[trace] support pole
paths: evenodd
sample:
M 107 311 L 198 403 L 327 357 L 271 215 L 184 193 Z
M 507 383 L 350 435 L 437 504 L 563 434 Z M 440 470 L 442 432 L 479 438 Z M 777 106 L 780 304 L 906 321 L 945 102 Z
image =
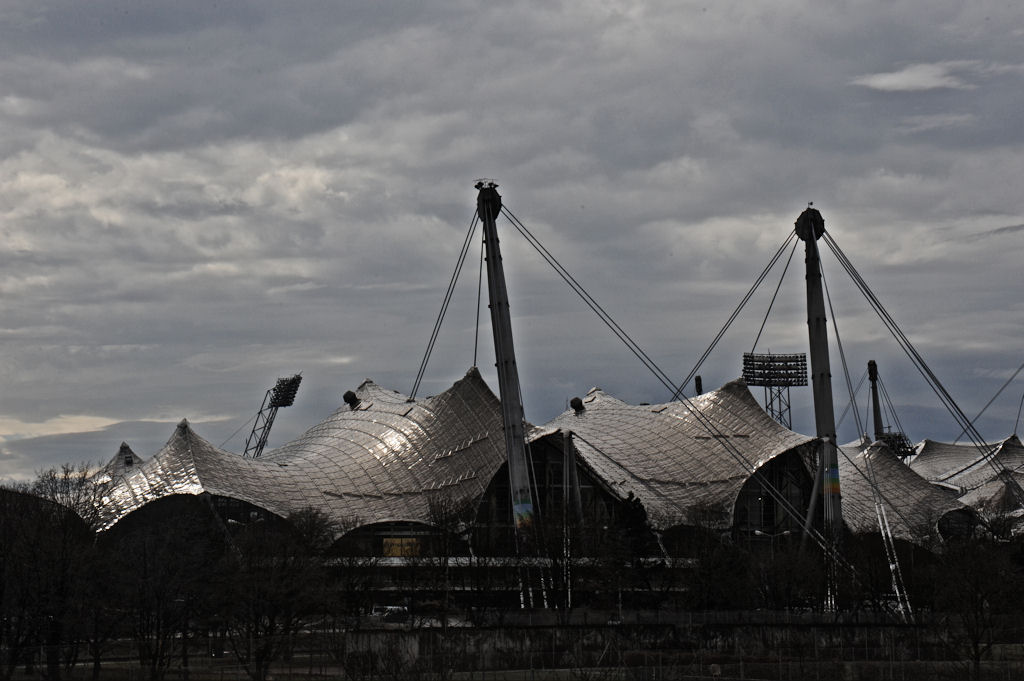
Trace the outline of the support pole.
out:
M 884 439 L 885 431 L 882 419 L 881 409 L 878 391 L 878 371 L 876 362 L 873 360 L 868 361 L 868 376 L 870 383 L 874 432 L 874 441 L 880 441 Z
M 825 232 L 824 221 L 818 210 L 808 207 L 796 220 L 796 233 L 805 243 L 805 257 L 810 363 L 815 415 L 816 435 L 822 440 L 821 459 L 824 477 L 822 484 L 825 531 L 835 548 L 840 544 L 843 530 L 835 419 L 833 401 L 828 343 L 827 326 L 820 259 L 817 242 Z
M 564 592 L 563 607 L 568 610 L 572 608 L 572 591 L 573 547 L 574 537 L 571 528 L 580 526 L 575 523 L 570 524 L 570 509 L 573 505 L 575 476 L 570 474 L 570 469 L 575 470 L 575 450 L 571 431 L 565 430 L 563 434 L 562 491 L 562 526 L 563 552 L 562 556 L 563 566 L 563 588 Z
M 525 420 L 512 334 L 508 297 L 496 226 L 496 219 L 501 209 L 501 198 L 496 189 L 498 185 L 489 181 L 481 181 L 475 186 L 478 190 L 478 211 L 483 227 L 486 256 L 489 302 L 508 464 L 512 508 L 518 549 L 523 553 L 531 535 L 534 521 L 534 510 L 527 457 L 524 427 Z
M 568 482 L 568 502 L 572 511 L 572 519 L 576 526 L 582 528 L 584 521 L 582 506 L 581 494 L 576 457 L 576 452 L 572 431 L 563 431 L 563 448 L 565 459 L 565 475 Z

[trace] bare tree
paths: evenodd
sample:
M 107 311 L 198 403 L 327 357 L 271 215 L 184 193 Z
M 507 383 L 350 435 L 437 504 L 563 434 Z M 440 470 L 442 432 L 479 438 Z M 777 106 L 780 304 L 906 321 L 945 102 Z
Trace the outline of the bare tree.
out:
M 1012 545 L 983 537 L 949 543 L 937 559 L 933 571 L 935 607 L 940 639 L 958 656 L 970 662 L 970 678 L 977 680 L 981 678 L 982 661 L 987 657 L 1009 618 L 1018 616 L 1021 606 L 1020 597 L 1022 586 L 1021 569 L 1011 558 Z
M 38 625 L 37 608 L 31 582 L 31 573 L 36 568 L 37 558 L 34 554 L 34 546 L 37 540 L 34 518 L 45 511 L 41 508 L 44 502 L 28 493 L 25 485 L 0 488 L 0 679 L 10 679 L 18 665 L 31 664 L 31 651 L 38 648 L 36 640 Z
M 370 555 L 364 550 L 354 549 L 345 544 L 345 534 L 364 525 L 362 520 L 355 515 L 338 522 L 335 526 L 335 532 L 340 538 L 333 543 L 329 553 L 331 567 L 329 576 L 334 605 L 332 613 L 336 618 L 340 616 L 346 624 L 344 628 L 351 626 L 359 627 L 363 616 L 369 612 L 373 604 L 373 593 L 380 579 L 377 569 L 381 561 L 378 556 Z
M 183 496 L 166 498 L 148 505 L 124 519 L 103 538 L 102 546 L 111 556 L 106 584 L 110 598 L 116 599 L 136 647 L 140 664 L 151 681 L 162 679 L 175 659 L 180 658 L 186 676 L 188 668 L 187 644 L 191 630 L 189 622 L 201 602 L 215 609 L 228 578 L 219 571 L 224 542 L 219 519 L 201 498 Z
M 325 613 L 325 555 L 333 540 L 335 532 L 333 525 L 324 515 L 311 508 L 291 515 L 287 520 L 262 516 L 240 527 L 233 535 L 234 550 L 226 553 L 231 581 L 225 593 L 228 597 L 225 607 L 229 642 L 236 656 L 253 681 L 265 681 L 272 663 L 289 653 L 294 635 L 316 615 Z
M 468 538 L 475 513 L 475 508 L 471 499 L 458 498 L 448 493 L 437 493 L 428 498 L 430 522 L 437 531 L 436 537 L 429 547 L 427 552 L 435 565 L 438 589 L 442 595 L 438 615 L 445 632 L 447 629 L 452 610 L 451 596 L 452 590 L 452 559 L 457 556 L 468 556 Z
M 787 537 L 780 541 L 772 540 L 751 556 L 753 572 L 762 605 L 769 609 L 778 610 L 816 608 L 823 602 L 822 595 L 825 591 L 824 560 L 819 552 L 810 550 L 799 550 L 799 539 L 793 540 Z
M 20 519 L 28 544 L 24 546 L 23 556 L 30 568 L 26 578 L 37 624 L 37 634 L 45 657 L 45 678 L 60 679 L 64 670 L 69 669 L 77 662 L 79 637 L 78 625 L 88 605 L 81 600 L 87 568 L 95 558 L 94 531 L 96 520 L 95 488 L 90 481 L 88 465 L 65 466 L 41 472 L 28 490 L 42 501 L 35 513 Z

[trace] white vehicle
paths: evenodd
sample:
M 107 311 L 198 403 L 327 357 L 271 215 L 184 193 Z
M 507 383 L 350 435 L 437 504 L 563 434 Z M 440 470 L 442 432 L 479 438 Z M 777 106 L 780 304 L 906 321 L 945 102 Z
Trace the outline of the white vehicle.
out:
M 407 606 L 391 605 L 374 605 L 370 613 L 371 617 L 376 617 L 380 618 L 385 622 L 404 622 L 408 620 L 409 614 Z

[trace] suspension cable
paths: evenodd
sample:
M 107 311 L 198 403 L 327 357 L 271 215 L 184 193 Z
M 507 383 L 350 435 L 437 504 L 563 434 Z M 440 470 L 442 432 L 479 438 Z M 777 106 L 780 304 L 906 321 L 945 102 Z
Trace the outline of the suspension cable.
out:
M 517 229 L 559 275 L 648 368 L 669 390 L 674 388 L 673 401 L 680 396 L 682 387 L 676 388 L 668 377 L 577 281 L 518 219 L 507 207 L 503 206 L 502 210 Z M 698 408 L 688 397 L 682 396 L 683 402 L 705 430 L 721 443 L 733 458 L 751 472 L 765 491 L 788 513 L 799 522 L 803 522 L 803 515 L 793 506 L 792 502 L 768 481 L 757 466 L 752 462 L 732 443 L 728 440 L 714 422 Z M 793 231 L 773 257 L 771 262 L 745 297 L 739 308 L 732 316 L 729 323 L 733 320 L 774 265 L 785 251 L 788 244 L 796 235 Z M 823 550 L 836 555 L 838 561 L 852 571 L 852 567 L 818 531 L 812 528 L 812 535 Z M 575 435 L 591 446 L 600 451 L 576 433 Z
M 993 456 L 996 450 L 987 443 L 930 368 L 902 330 L 888 312 L 846 255 L 827 231 L 823 236 L 828 245 L 863 295 L 906 354 L 932 390 L 972 441 L 980 454 L 979 460 L 943 476 L 942 481 L 948 480 L 982 462 L 990 466 L 1007 485 L 1019 503 L 1024 504 L 1024 491 L 1019 484 Z
M 669 378 L 623 329 L 610 316 L 579 283 L 507 207 L 503 206 L 502 210 L 521 234 L 572 289 L 627 346 L 668 389 L 674 389 L 673 400 L 680 396 L 682 388 L 674 386 Z M 727 439 L 716 425 L 684 395 L 683 399 L 689 410 L 709 433 L 713 435 L 737 461 L 746 467 L 775 501 L 794 518 L 802 522 L 803 516 L 782 493 L 766 480 L 760 470 Z M 740 306 L 740 310 L 784 251 L 789 241 L 795 237 L 795 232 L 790 234 Z M 836 552 L 819 532 L 812 529 L 817 543 L 827 552 Z M 840 563 L 852 568 L 842 557 L 838 556 Z
M 859 412 L 857 409 L 855 393 L 850 376 L 843 346 L 841 340 L 838 327 L 838 321 L 834 311 L 826 279 L 819 254 L 818 263 L 819 269 L 827 301 L 835 332 L 836 341 L 840 356 L 847 388 L 855 417 L 858 437 L 865 432 L 862 423 L 859 418 Z
M 880 497 L 905 524 L 909 528 L 913 528 L 914 524 L 900 511 L 899 506 L 891 501 L 882 491 L 841 447 L 837 446 L 837 450 L 846 460 L 857 473 L 861 477 L 872 487 L 872 491 Z M 711 428 L 706 428 L 712 437 L 722 442 L 723 446 L 735 448 L 735 445 L 724 436 L 720 429 L 711 422 L 710 418 L 701 412 L 701 415 L 711 423 Z M 737 419 L 743 419 L 742 414 L 732 409 L 724 403 L 719 403 L 719 407 L 731 416 Z M 689 398 L 683 399 L 692 411 L 696 408 Z M 867 376 L 866 369 L 856 390 L 859 390 Z M 750 465 L 750 461 L 743 456 L 743 461 Z M 801 515 L 797 519 L 802 523 L 804 519 Z M 742 453 L 736 450 L 738 455 L 742 457 Z
M 481 248 L 478 275 L 478 286 L 476 310 L 475 332 L 474 337 L 474 345 L 473 366 L 477 366 L 479 337 L 482 285 L 482 281 L 484 266 L 485 241 L 481 241 Z
M 893 403 L 881 378 L 879 375 L 878 383 L 886 405 L 887 411 L 890 416 L 891 422 L 895 427 L 897 432 L 906 434 L 906 431 L 901 423 Z
M 503 206 L 502 210 L 525 239 L 601 320 L 654 375 L 667 388 L 673 391 L 672 400 L 681 399 L 696 420 L 716 441 L 721 443 L 731 457 L 751 472 L 751 476 L 779 506 L 783 511 L 802 524 L 804 520 L 803 514 L 764 475 L 760 468 L 744 455 L 721 431 L 711 419 L 695 406 L 691 399 L 682 394 L 682 389 L 693 377 L 735 319 L 796 236 L 795 231 L 790 233 L 728 320 L 687 378 L 680 386 L 675 386 L 672 381 L 589 293 L 507 207 Z M 829 541 L 816 529 L 811 527 L 807 533 L 829 557 L 856 578 L 856 571 L 833 543 Z M 573 434 L 597 452 L 603 453 L 600 449 L 577 433 Z M 795 251 L 795 242 L 786 265 L 787 269 Z M 882 495 L 876 486 L 875 493 Z M 782 282 L 776 290 L 776 297 Z M 864 472 L 857 469 L 863 477 Z
M 838 429 L 852 405 L 855 407 L 853 401 L 848 401 L 839 419 L 836 424 L 837 429 Z M 855 393 L 858 393 L 867 377 L 867 371 L 865 370 L 854 390 Z
M 568 271 L 507 207 L 503 205 L 502 210 L 525 239 L 600 319 L 627 347 L 669 392 L 678 389 L 671 379 L 635 341 L 579 283 Z
M 905 623 L 911 623 L 913 619 L 913 612 L 903 579 L 888 517 L 876 479 L 873 465 L 870 457 L 866 453 L 864 458 L 871 487 L 876 517 L 890 570 L 892 587 L 897 599 L 897 605 L 901 616 Z
M 456 266 L 451 278 L 439 313 L 435 322 L 434 327 L 420 366 L 412 389 L 409 395 L 409 400 L 413 402 L 418 391 L 442 324 L 448 308 L 460 273 L 461 273 L 473 234 L 479 221 L 479 214 L 475 211 L 468 231 L 464 240 Z
M 683 396 L 681 400 L 695 418 L 716 441 L 720 442 L 733 459 L 751 471 L 751 475 L 784 511 L 799 523 L 803 524 L 804 516 L 791 501 L 768 480 L 759 467 L 741 452 L 706 414 L 699 410 L 690 398 Z M 856 572 L 853 567 L 839 551 L 837 546 L 812 526 L 807 533 L 829 558 L 855 576 Z
M 751 349 L 751 353 L 754 352 L 765 327 L 773 306 L 776 300 L 787 272 L 796 250 L 798 240 L 794 240 L 792 249 L 786 263 L 781 275 L 777 286 L 767 309 L 766 313 Z
M 865 404 L 864 423 L 869 423 L 871 420 L 870 410 L 871 410 L 871 399 L 866 400 Z M 873 437 L 870 439 L 873 440 Z
M 751 475 L 782 509 L 788 515 L 802 526 L 804 525 L 804 514 L 779 490 L 765 477 L 760 467 L 743 453 L 729 438 L 712 418 L 697 407 L 692 398 L 682 396 L 681 402 L 695 419 L 712 438 L 712 440 L 720 443 L 734 460 L 747 470 L 751 471 Z M 842 567 L 856 580 L 857 576 L 855 568 L 842 554 L 834 543 L 830 541 L 818 530 L 812 526 L 807 529 L 807 533 L 823 551 L 825 555 Z M 732 409 L 721 405 L 726 413 L 734 417 L 741 417 Z
M 986 404 L 973 419 L 971 423 L 976 423 L 988 408 L 1000 395 L 1005 389 L 1016 377 L 1024 368 L 1024 363 L 1022 363 L 1008 380 L 1004 383 L 990 400 Z M 955 445 L 965 433 L 967 431 L 963 429 L 954 441 Z M 1024 401 L 1024 397 L 1022 397 L 1022 401 Z
M 750 470 L 750 475 L 779 506 L 790 517 L 802 524 L 804 520 L 803 516 L 790 500 L 777 489 L 764 475 L 762 471 L 730 442 L 711 419 L 693 405 L 685 396 L 681 401 L 687 406 L 689 411 L 705 431 L 712 435 L 712 439 L 723 445 L 730 457 L 746 470 Z M 853 567 L 816 528 L 811 527 L 808 534 L 825 554 L 835 557 L 838 563 L 852 574 L 857 574 Z M 613 457 L 574 430 L 574 437 L 593 449 L 607 459 L 614 461 Z
M 896 323 L 855 268 L 827 231 L 823 237 L 842 265 L 876 313 L 910 359 L 919 373 L 924 377 L 929 386 L 951 413 L 957 422 L 963 424 L 968 422 L 965 416 L 955 403 L 909 340 Z
M 222 450 L 226 444 L 245 428 L 251 424 L 259 415 L 259 411 L 255 414 L 244 423 L 217 447 Z
M 879 499 L 886 503 L 892 510 L 905 524 L 911 531 L 916 526 L 902 512 L 899 505 L 894 503 L 883 493 L 881 489 L 873 479 L 873 473 L 870 472 L 870 467 L 867 463 L 868 459 L 867 450 L 863 450 L 868 471 L 867 473 L 859 467 L 846 451 L 840 447 L 836 447 L 837 450 L 857 473 L 868 483 L 873 495 L 877 495 Z
M 786 249 L 790 240 L 796 239 L 795 229 L 787 237 L 781 246 L 772 257 L 769 263 L 757 278 L 751 287 L 715 337 L 673 395 L 671 400 L 676 400 L 682 395 L 682 391 L 694 377 L 748 301 Z

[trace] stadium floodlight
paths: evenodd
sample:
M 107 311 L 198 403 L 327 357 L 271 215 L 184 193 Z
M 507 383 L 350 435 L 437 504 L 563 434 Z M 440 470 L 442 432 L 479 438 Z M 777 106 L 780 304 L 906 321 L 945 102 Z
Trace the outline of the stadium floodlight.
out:
M 788 428 L 792 428 L 789 389 L 793 386 L 807 386 L 807 361 L 805 353 L 793 354 L 765 354 L 743 353 L 743 378 L 748 386 L 763 386 L 765 391 L 765 409 L 775 420 Z
M 807 363 L 806 354 L 766 354 L 744 353 L 743 358 L 743 377 L 748 386 L 786 387 L 807 385 Z
M 297 374 L 290 377 L 278 379 L 274 387 L 267 391 L 262 405 L 258 413 L 252 430 L 247 440 L 243 456 L 251 458 L 258 458 L 266 445 L 278 408 L 291 406 L 294 402 L 301 380 L 301 374 Z
M 302 377 L 300 373 L 287 378 L 279 378 L 275 386 L 272 390 L 270 401 L 268 406 L 276 408 L 291 406 L 294 402 Z

